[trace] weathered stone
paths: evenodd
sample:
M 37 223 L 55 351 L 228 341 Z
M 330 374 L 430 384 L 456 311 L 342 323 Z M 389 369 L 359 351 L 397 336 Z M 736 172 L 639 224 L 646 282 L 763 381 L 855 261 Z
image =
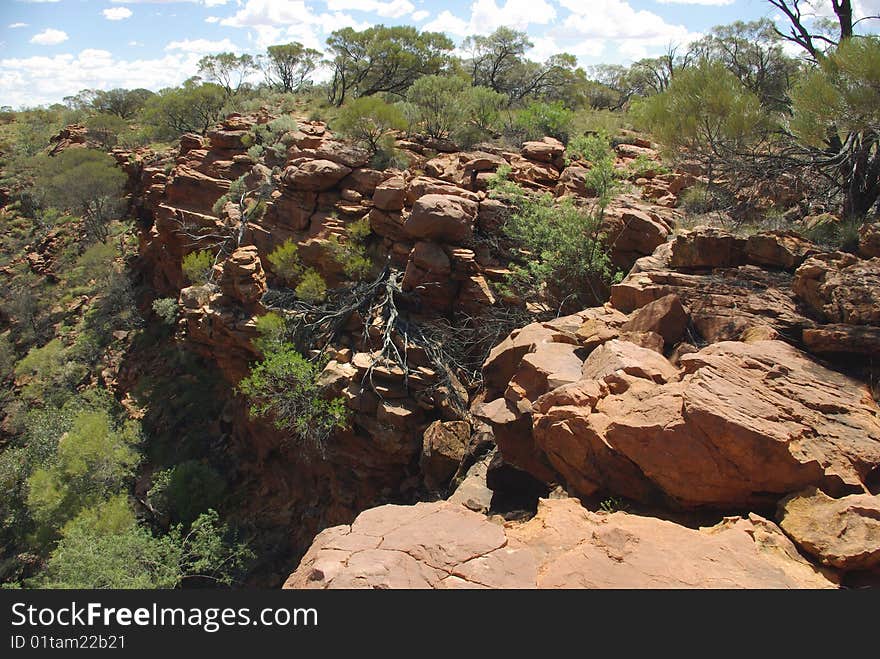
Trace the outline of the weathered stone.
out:
M 282 179 L 285 184 L 297 190 L 322 191 L 332 188 L 350 173 L 352 169 L 342 164 L 327 160 L 307 160 L 297 165 L 292 165 L 285 169 Z
M 867 494 L 856 494 L 837 499 L 832 498 L 816 488 L 810 488 L 780 501 L 777 518 L 782 529 L 805 552 L 817 558 L 824 564 L 843 570 L 859 570 L 872 569 L 880 566 L 880 496 Z
M 420 197 L 415 203 L 411 213 L 404 223 L 404 229 L 412 238 L 435 240 L 455 243 L 464 241 L 472 235 L 478 207 L 476 203 L 463 198 L 450 195 L 439 195 L 431 194 Z
M 660 335 L 668 348 L 682 340 L 689 322 L 689 318 L 678 296 L 674 294 L 670 294 L 648 304 L 634 312 L 626 323 L 621 327 L 621 331 L 636 332 L 654 332 Z
M 758 516 L 728 518 L 716 526 L 695 530 L 667 521 L 619 512 L 610 514 L 588 512 L 574 499 L 541 500 L 536 517 L 525 523 L 495 524 L 480 514 L 451 502 L 421 503 L 409 507 L 388 505 L 362 512 L 351 526 L 332 527 L 319 534 L 300 564 L 285 583 L 284 588 L 725 588 L 834 588 L 837 583 L 804 560 L 776 525 Z
M 426 486 L 430 489 L 437 489 L 443 486 L 455 473 L 465 455 L 471 432 L 470 424 L 464 421 L 453 421 L 449 422 L 435 421 L 427 429 L 424 433 L 422 451 L 419 464 Z

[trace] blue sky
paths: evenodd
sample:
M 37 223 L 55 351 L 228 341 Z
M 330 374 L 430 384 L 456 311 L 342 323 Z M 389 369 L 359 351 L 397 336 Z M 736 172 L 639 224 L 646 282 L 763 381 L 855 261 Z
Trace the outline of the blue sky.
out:
M 329 32 L 348 25 L 359 29 L 378 23 L 415 25 L 421 28 L 445 32 L 458 43 L 469 34 L 490 32 L 502 24 L 528 32 L 535 45 L 530 57 L 540 60 L 560 51 L 575 53 L 583 66 L 602 62 L 625 63 L 662 52 L 669 43 L 685 44 L 716 25 L 766 16 L 775 19 L 777 11 L 765 0 L 452 0 L 440 3 L 427 0 L 0 0 L 0 105 L 17 107 L 55 102 L 84 88 L 143 87 L 155 89 L 177 84 L 196 72 L 196 61 L 204 54 L 226 50 L 259 53 L 268 45 L 296 40 L 320 50 Z M 880 13 L 880 0 L 856 0 L 859 12 Z M 830 0 L 814 0 L 820 13 Z

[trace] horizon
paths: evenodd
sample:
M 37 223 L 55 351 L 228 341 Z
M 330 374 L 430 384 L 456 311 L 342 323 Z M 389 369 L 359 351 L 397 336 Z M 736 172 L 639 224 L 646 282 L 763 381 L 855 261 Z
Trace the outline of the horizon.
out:
M 555 0 L 454 0 L 440 3 L 421 0 L 7 0 L 0 4 L 0 49 L 0 105 L 21 108 L 55 104 L 83 89 L 144 88 L 154 91 L 178 85 L 197 73 L 197 61 L 205 55 L 224 51 L 258 54 L 269 45 L 297 41 L 323 52 L 330 32 L 347 26 L 360 30 L 375 25 L 412 25 L 421 30 L 445 32 L 458 46 L 470 34 L 488 34 L 502 25 L 527 32 L 534 45 L 528 58 L 541 61 L 558 52 L 572 53 L 583 68 L 598 64 L 626 64 L 663 53 L 670 45 L 685 46 L 705 34 L 715 26 L 764 18 L 782 22 L 780 13 L 765 0 Z M 853 3 L 858 16 L 880 14 L 880 0 L 858 0 Z

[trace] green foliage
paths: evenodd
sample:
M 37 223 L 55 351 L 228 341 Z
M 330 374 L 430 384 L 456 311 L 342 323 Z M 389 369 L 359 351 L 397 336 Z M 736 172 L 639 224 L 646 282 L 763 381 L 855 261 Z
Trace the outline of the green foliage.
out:
M 103 149 L 108 150 L 116 146 L 119 140 L 120 135 L 128 130 L 128 125 L 125 120 L 114 114 L 107 114 L 100 113 L 89 116 L 84 123 L 88 131 L 89 138 L 98 142 Z
M 157 315 L 161 322 L 172 327 L 176 323 L 179 313 L 179 304 L 176 298 L 168 298 L 160 298 L 153 301 L 152 306 L 153 312 Z
M 360 32 L 348 27 L 333 32 L 327 40 L 334 69 L 334 76 L 330 86 L 329 100 L 339 107 L 350 98 L 366 97 L 381 93 L 394 94 L 403 97 L 410 86 L 421 77 L 439 74 L 445 70 L 449 63 L 454 44 L 447 36 L 437 32 L 421 32 L 412 26 L 391 26 L 377 25 Z
M 403 130 L 406 126 L 406 122 L 402 112 L 398 106 L 387 103 L 380 98 L 375 96 L 356 98 L 341 109 L 334 128 L 343 135 L 352 139 L 369 150 L 371 154 L 376 154 L 382 145 L 390 138 L 392 131 Z
M 10 340 L 8 333 L 0 334 L 0 381 L 4 380 L 12 373 L 17 357 L 14 346 Z
M 23 385 L 19 395 L 23 401 L 31 403 L 47 402 L 57 404 L 61 404 L 72 395 L 87 374 L 87 366 L 70 359 L 62 341 L 56 338 L 41 347 L 34 347 L 28 353 L 14 368 L 15 378 Z
M 187 280 L 192 284 L 201 284 L 205 283 L 209 280 L 212 270 L 214 259 L 214 255 L 208 250 L 199 250 L 186 255 L 182 261 L 182 271 Z
M 64 527 L 61 541 L 52 553 L 45 571 L 30 583 L 41 588 L 97 588 L 136 589 L 175 588 L 188 578 L 197 578 L 227 585 L 233 583 L 236 575 L 253 556 L 243 544 L 223 539 L 230 533 L 213 510 L 198 517 L 193 523 L 189 532 L 185 533 L 180 526 L 174 527 L 167 535 L 157 538 L 137 523 L 131 509 L 121 496 L 84 511 Z
M 699 215 L 728 209 L 731 203 L 730 195 L 717 185 L 710 186 L 702 183 L 698 183 L 683 191 L 679 200 L 681 209 L 690 215 Z
M 299 91 L 308 84 L 309 77 L 317 67 L 321 60 L 321 53 L 316 50 L 304 47 L 300 42 L 290 42 L 292 43 L 269 46 L 265 57 L 260 60 L 267 82 L 279 90 L 286 93 L 293 93 Z
M 295 288 L 295 293 L 298 298 L 310 303 L 318 303 L 325 299 L 327 291 L 327 286 L 325 281 L 316 270 L 309 268 L 303 274 L 299 282 Z
M 593 134 L 576 136 L 567 144 L 565 154 L 567 163 L 577 160 L 581 160 L 591 163 L 596 163 L 608 158 L 614 158 L 614 154 L 607 133 L 601 132 Z
M 304 268 L 300 259 L 296 242 L 289 238 L 285 242 L 275 248 L 272 252 L 268 254 L 268 260 L 272 267 L 273 272 L 289 286 L 294 284 L 303 276 Z
M 801 235 L 819 245 L 831 250 L 837 250 L 855 253 L 858 249 L 859 239 L 859 230 L 863 223 L 859 218 L 840 219 L 830 214 L 824 214 L 813 218 L 809 226 L 800 230 Z
M 417 113 L 416 121 L 419 127 L 428 135 L 435 138 L 446 138 L 465 121 L 466 110 L 462 101 L 469 86 L 464 79 L 453 77 L 434 75 L 420 78 L 410 87 L 407 96 L 408 101 L 415 106 Z
M 254 339 L 253 343 L 261 353 L 266 354 L 280 347 L 285 340 L 286 332 L 286 324 L 284 318 L 280 315 L 274 312 L 270 312 L 257 318 L 255 322 L 256 328 L 259 334 L 258 338 Z
M 212 207 L 212 213 L 219 217 L 222 213 L 223 209 L 228 202 L 232 202 L 240 206 L 244 197 L 248 191 L 246 181 L 246 174 L 231 182 L 228 191 L 215 202 Z
M 221 86 L 213 83 L 199 84 L 193 80 L 189 80 L 181 87 L 164 89 L 147 101 L 142 114 L 144 121 L 153 128 L 155 138 L 160 139 L 175 139 L 185 132 L 204 134 L 221 116 L 227 97 L 225 89 Z
M 266 355 L 265 359 L 254 366 L 249 376 L 239 383 L 239 389 L 251 402 L 250 413 L 255 416 L 271 418 L 276 428 L 293 432 L 298 440 L 323 451 L 325 443 L 335 429 L 346 427 L 347 415 L 342 398 L 326 400 L 316 382 L 321 367 L 308 361 L 290 345 L 285 345 Z
M 666 91 L 651 97 L 634 106 L 632 111 L 639 121 L 650 130 L 657 140 L 677 153 L 679 149 L 687 149 L 692 156 L 703 154 L 711 162 L 724 155 L 740 152 L 762 136 L 768 125 L 769 120 L 757 96 L 744 87 L 741 82 L 719 62 L 702 61 L 698 66 L 679 71 Z
M 174 522 L 188 526 L 201 514 L 218 506 L 226 487 L 225 479 L 215 470 L 200 461 L 190 460 L 181 463 L 169 469 L 158 472 L 153 475 L 153 485 L 148 494 L 149 500 L 156 509 L 170 518 Z
M 514 208 L 503 228 L 504 235 L 513 245 L 514 261 L 508 266 L 512 273 L 508 282 L 511 292 L 520 299 L 531 300 L 541 296 L 555 308 L 572 304 L 578 309 L 602 301 L 615 275 L 601 229 L 603 196 L 592 211 L 580 208 L 569 198 L 557 200 L 550 194 L 537 195 L 528 193 L 512 182 L 503 180 L 504 171 L 490 183 L 494 195 L 502 198 Z
M 56 455 L 51 463 L 34 471 L 28 480 L 27 505 L 34 519 L 50 534 L 74 517 L 85 507 L 96 505 L 121 490 L 140 460 L 140 456 L 136 448 L 141 440 L 140 430 L 134 422 L 116 425 L 105 410 L 81 412 L 74 418 L 70 429 L 59 441 Z
M 670 173 L 671 170 L 660 162 L 653 160 L 642 154 L 628 164 L 627 169 L 631 177 L 636 178 L 661 175 Z
M 216 83 L 223 87 L 227 95 L 232 95 L 238 93 L 249 74 L 255 69 L 256 65 L 254 58 L 247 54 L 239 55 L 229 52 L 224 52 L 203 57 L 198 64 L 199 75 L 208 80 Z
M 107 115 L 113 115 L 123 120 L 132 120 L 144 106 L 148 99 L 155 95 L 152 91 L 141 88 L 132 90 L 117 88 L 109 90 L 85 89 L 75 95 L 64 99 L 65 103 L 73 109 L 81 111 L 87 111 Z
M 117 167 L 114 158 L 104 153 L 89 149 L 67 149 L 54 158 L 42 157 L 37 168 L 39 192 L 47 204 L 59 210 L 69 210 L 82 216 L 87 240 L 102 241 L 108 237 L 110 219 L 121 210 L 121 197 L 126 179 L 125 174 Z
M 336 235 L 330 236 L 331 252 L 334 259 L 342 265 L 344 274 L 351 279 L 357 281 L 367 278 L 373 270 L 373 263 L 366 252 L 366 241 L 372 232 L 368 218 L 364 218 L 346 225 L 346 242 L 341 242 Z
M 550 136 L 567 143 L 571 129 L 574 113 L 564 105 L 562 101 L 556 101 L 551 103 L 545 102 L 533 102 L 518 113 L 514 124 L 525 133 L 526 139 L 539 139 L 545 136 Z

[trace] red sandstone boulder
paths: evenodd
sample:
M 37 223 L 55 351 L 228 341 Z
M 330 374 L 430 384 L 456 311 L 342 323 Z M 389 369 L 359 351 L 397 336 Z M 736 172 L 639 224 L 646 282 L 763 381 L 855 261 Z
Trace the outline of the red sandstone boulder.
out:
M 880 258 L 862 260 L 853 255 L 838 252 L 819 255 L 807 259 L 795 273 L 793 288 L 798 297 L 825 322 L 859 325 L 880 325 Z
M 397 176 L 384 181 L 377 186 L 373 195 L 373 202 L 376 208 L 387 211 L 398 211 L 404 208 L 405 200 L 405 180 L 402 176 Z
M 389 505 L 365 511 L 350 525 L 334 527 L 320 533 L 283 588 L 691 588 L 834 588 L 837 582 L 801 558 L 791 541 L 774 524 L 757 515 L 728 518 L 714 527 L 690 529 L 668 521 L 619 512 L 612 514 L 588 512 L 575 499 L 541 500 L 536 517 L 527 522 L 499 524 L 458 504 L 449 502 L 421 503 L 409 507 Z
M 459 243 L 471 237 L 478 208 L 475 202 L 457 196 L 430 194 L 421 197 L 415 202 L 411 213 L 404 223 L 404 229 L 412 238 L 434 240 L 442 242 Z
M 297 190 L 316 191 L 322 191 L 332 188 L 350 173 L 352 169 L 342 164 L 327 160 L 307 160 L 297 165 L 292 165 L 285 169 L 282 179 L 285 184 Z
M 867 494 L 856 494 L 837 499 L 832 498 L 816 488 L 810 488 L 780 501 L 777 518 L 784 532 L 802 549 L 808 554 L 816 557 L 824 564 L 846 571 L 873 569 L 880 566 L 880 496 Z

